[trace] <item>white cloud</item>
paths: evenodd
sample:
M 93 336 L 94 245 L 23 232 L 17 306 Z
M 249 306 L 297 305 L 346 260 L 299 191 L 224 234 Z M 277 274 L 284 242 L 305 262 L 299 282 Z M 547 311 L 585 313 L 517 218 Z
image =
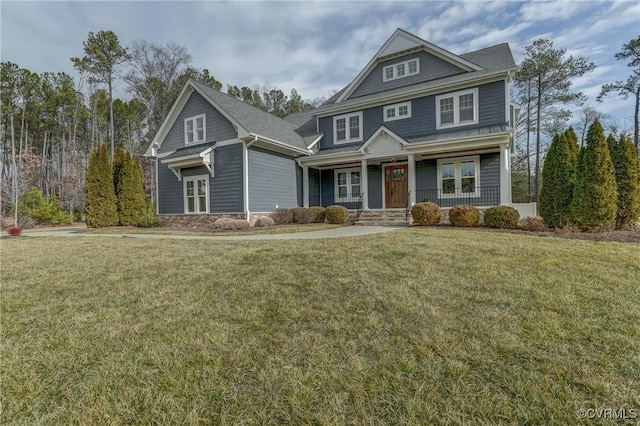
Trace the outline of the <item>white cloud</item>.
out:
M 570 20 L 576 11 L 584 6 L 584 2 L 574 1 L 533 1 L 535 2 L 524 3 L 520 10 L 521 18 L 526 21 L 536 22 L 537 21 L 549 21 L 547 20 L 561 21 Z

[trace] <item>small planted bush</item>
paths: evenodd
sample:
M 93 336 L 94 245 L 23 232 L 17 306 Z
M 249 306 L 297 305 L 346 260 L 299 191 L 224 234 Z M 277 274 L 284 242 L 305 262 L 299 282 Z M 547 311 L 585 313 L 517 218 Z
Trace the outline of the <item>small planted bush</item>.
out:
M 515 208 L 507 206 L 496 206 L 488 209 L 487 210 L 484 215 L 484 222 L 486 226 L 494 228 L 507 229 L 516 229 L 520 217 L 518 212 Z
M 327 223 L 334 224 L 343 224 L 347 222 L 348 216 L 348 211 L 346 207 L 338 205 L 333 205 L 325 208 L 325 218 Z
M 526 231 L 535 232 L 543 232 L 548 231 L 548 227 L 543 218 L 539 217 L 527 217 L 522 219 L 518 223 L 518 228 L 522 229 Z
M 20 236 L 21 234 L 22 228 L 21 230 L 20 226 L 15 225 L 10 227 L 7 230 L 8 234 L 14 236 Z
M 309 208 L 300 207 L 292 208 L 292 222 L 300 224 L 308 224 L 312 222 L 314 218 L 314 212 Z
M 472 206 L 466 205 L 460 205 L 454 207 L 450 209 L 448 214 L 449 220 L 452 225 L 459 227 L 471 227 L 477 225 L 479 221 L 480 215 L 478 209 Z
M 309 209 L 314 212 L 314 217 L 312 221 L 314 223 L 324 223 L 325 221 L 325 208 L 324 208 L 320 206 L 311 206 Z
M 271 218 L 267 216 L 260 216 L 256 219 L 255 223 L 255 227 L 263 228 L 267 228 L 273 226 L 275 221 Z
M 165 222 L 160 216 L 156 215 L 146 215 L 139 218 L 135 225 L 135 226 L 144 228 L 163 227 L 165 226 Z
M 275 225 L 283 225 L 287 224 L 292 223 L 293 219 L 293 213 L 291 209 L 277 209 L 269 215 L 273 220 Z
M 240 231 L 249 230 L 251 226 L 249 221 L 243 219 L 223 218 L 219 218 L 212 225 L 214 229 L 223 230 L 231 230 Z
M 413 219 L 414 224 L 421 225 L 436 225 L 440 223 L 441 217 L 441 211 L 438 205 L 434 203 L 428 202 L 421 202 L 413 205 L 411 209 L 411 215 Z

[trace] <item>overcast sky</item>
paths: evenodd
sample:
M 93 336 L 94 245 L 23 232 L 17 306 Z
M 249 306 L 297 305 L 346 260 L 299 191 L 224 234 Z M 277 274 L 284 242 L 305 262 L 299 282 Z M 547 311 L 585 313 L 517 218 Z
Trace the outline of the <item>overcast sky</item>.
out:
M 459 54 L 505 42 L 509 43 L 517 63 L 522 58 L 525 45 L 540 37 L 552 39 L 555 48 L 566 47 L 568 54 L 587 57 L 596 64 L 597 70 L 575 81 L 574 87 L 590 96 L 589 104 L 616 117 L 621 125 L 632 128 L 633 101 L 612 97 L 601 104 L 594 101 L 603 83 L 627 79 L 631 72 L 624 62 L 615 60 L 614 55 L 622 45 L 640 34 L 640 5 L 637 1 L 507 2 L 492 1 L 350 2 L 230 2 L 129 1 L 93 2 L 88 1 L 20 2 L 1 0 L 0 4 L 1 22 L 1 60 L 13 62 L 34 72 L 64 71 L 77 77 L 68 58 L 83 56 L 83 43 L 90 31 L 113 30 L 125 47 L 138 38 L 165 45 L 169 40 L 185 46 L 193 57 L 192 67 L 209 69 L 212 75 L 223 83 L 241 86 L 274 85 L 288 93 L 294 86 L 305 99 L 316 98 L 347 85 L 367 63 L 396 28 L 401 28 L 454 53 Z M 126 98 L 124 85 L 119 83 L 118 93 Z

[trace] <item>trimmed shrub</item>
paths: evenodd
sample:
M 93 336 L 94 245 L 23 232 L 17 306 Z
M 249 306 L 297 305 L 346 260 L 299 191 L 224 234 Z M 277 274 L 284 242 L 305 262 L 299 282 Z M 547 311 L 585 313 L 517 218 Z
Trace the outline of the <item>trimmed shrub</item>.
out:
M 479 221 L 480 215 L 478 209 L 472 206 L 466 205 L 461 205 L 453 207 L 449 210 L 448 217 L 452 225 L 460 227 L 471 227 L 477 225 Z
M 521 219 L 518 223 L 518 228 L 526 231 L 535 232 L 543 232 L 548 231 L 548 227 L 543 218 L 541 217 L 528 217 Z
M 297 207 L 292 209 L 292 221 L 295 223 L 304 224 L 308 224 L 312 222 L 314 218 L 314 213 L 311 209 L 302 207 Z
M 573 220 L 583 231 L 592 230 L 606 230 L 614 227 L 616 222 L 618 194 L 614 166 L 610 156 L 608 144 L 604 136 L 604 131 L 597 118 L 589 128 L 586 139 L 586 144 L 579 155 L 578 164 L 575 176 L 575 182 L 571 210 Z
M 283 225 L 287 224 L 292 223 L 293 219 L 293 212 L 289 209 L 277 209 L 269 215 L 273 220 L 275 225 Z
M 274 225 L 274 220 L 271 218 L 267 216 L 259 216 L 255 221 L 255 227 L 266 228 L 270 227 Z
M 518 212 L 515 208 L 507 206 L 495 206 L 487 209 L 484 215 L 484 222 L 486 226 L 494 228 L 507 229 L 516 229 L 520 217 Z
M 325 208 L 320 206 L 311 206 L 309 209 L 314 212 L 314 217 L 312 221 L 314 223 L 324 223 L 325 221 Z
M 159 216 L 155 215 L 146 215 L 139 218 L 134 226 L 146 228 L 160 227 L 164 227 L 165 223 L 163 219 Z
M 22 229 L 18 226 L 15 225 L 10 227 L 7 230 L 8 234 L 14 236 L 20 236 L 21 234 Z
M 346 207 L 338 205 L 333 205 L 325 208 L 325 218 L 327 223 L 334 224 L 343 224 L 347 222 L 348 216 L 348 211 Z
M 614 164 L 616 181 L 618 191 L 616 225 L 616 229 L 626 229 L 631 227 L 637 222 L 640 215 L 640 165 L 636 151 L 630 139 L 622 135 L 618 143 L 611 135 L 607 140 L 610 147 L 611 156 Z
M 249 230 L 251 226 L 249 221 L 243 219 L 223 218 L 219 218 L 212 225 L 214 229 L 225 230 L 236 230 L 240 231 Z
M 411 209 L 411 215 L 415 224 L 420 225 L 436 225 L 440 223 L 441 217 L 441 211 L 438 205 L 434 203 L 428 202 L 421 202 L 413 205 Z

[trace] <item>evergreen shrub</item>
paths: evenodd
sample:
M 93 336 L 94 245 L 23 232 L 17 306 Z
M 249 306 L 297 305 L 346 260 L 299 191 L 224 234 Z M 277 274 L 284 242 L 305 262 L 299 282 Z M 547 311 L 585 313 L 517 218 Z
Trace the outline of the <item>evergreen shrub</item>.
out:
M 477 225 L 479 221 L 480 215 L 478 209 L 472 206 L 466 205 L 461 205 L 453 207 L 449 210 L 448 217 L 452 225 L 459 227 L 471 227 Z
M 270 216 L 273 220 L 275 225 L 284 225 L 292 223 L 293 219 L 293 213 L 291 209 L 277 209 L 271 213 Z
M 346 207 L 339 205 L 333 205 L 325 208 L 325 219 L 327 223 L 334 224 L 345 224 L 348 218 L 348 211 Z
M 494 228 L 507 229 L 516 229 L 520 217 L 518 212 L 515 208 L 507 206 L 495 206 L 495 207 L 488 208 L 484 214 L 484 222 L 486 226 Z
M 139 217 L 135 225 L 135 226 L 144 228 L 163 227 L 165 226 L 165 222 L 160 216 L 156 215 L 146 215 Z
M 314 211 L 309 208 L 300 207 L 292 208 L 292 222 L 300 224 L 308 224 L 312 222 L 315 216 Z
M 312 221 L 314 223 L 324 223 L 325 221 L 325 208 L 324 208 L 320 206 L 311 206 L 309 209 L 314 212 L 314 217 Z
M 223 230 L 235 230 L 240 231 L 249 230 L 251 226 L 249 221 L 243 219 L 223 218 L 219 218 L 212 225 L 214 229 Z
M 440 223 L 441 219 L 441 211 L 438 205 L 434 203 L 428 202 L 421 202 L 413 205 L 411 209 L 411 215 L 413 219 L 413 223 L 417 225 L 436 225 Z

